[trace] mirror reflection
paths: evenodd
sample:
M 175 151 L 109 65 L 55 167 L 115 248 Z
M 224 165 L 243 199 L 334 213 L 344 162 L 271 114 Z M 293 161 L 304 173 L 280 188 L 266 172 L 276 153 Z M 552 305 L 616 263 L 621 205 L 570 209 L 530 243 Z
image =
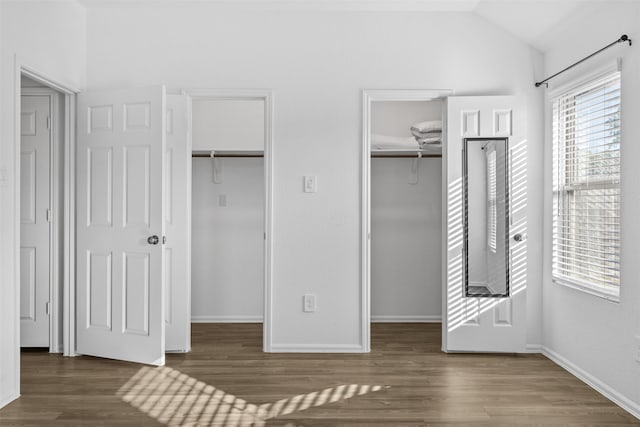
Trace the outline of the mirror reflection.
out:
M 507 164 L 508 142 L 506 138 L 484 139 L 472 138 L 464 140 L 463 164 L 464 190 L 464 246 L 465 268 L 465 292 L 467 297 L 509 297 L 509 260 L 508 175 Z

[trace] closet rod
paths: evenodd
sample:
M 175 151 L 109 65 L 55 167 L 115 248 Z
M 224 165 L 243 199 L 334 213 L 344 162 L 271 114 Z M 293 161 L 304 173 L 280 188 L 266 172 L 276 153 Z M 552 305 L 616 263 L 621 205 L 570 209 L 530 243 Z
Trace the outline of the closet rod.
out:
M 538 87 L 545 83 L 548 88 L 548 81 L 553 78 L 563 73 L 576 66 L 616 44 L 624 42 L 628 42 L 629 46 L 633 45 L 632 44 L 632 40 L 624 33 L 620 38 L 604 47 L 589 55 L 562 70 L 543 80 L 535 83 L 535 87 Z
M 193 151 L 192 154 L 192 158 L 256 158 L 264 158 L 264 153 L 259 151 L 213 151 L 213 157 L 211 152 L 199 151 Z

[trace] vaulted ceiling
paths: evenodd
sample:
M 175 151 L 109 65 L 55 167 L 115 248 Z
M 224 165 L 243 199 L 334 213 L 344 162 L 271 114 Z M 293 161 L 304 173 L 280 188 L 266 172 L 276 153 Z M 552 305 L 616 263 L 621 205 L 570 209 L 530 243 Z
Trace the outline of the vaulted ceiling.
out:
M 553 40 L 560 36 L 571 27 L 580 24 L 580 15 L 599 5 L 616 1 L 625 2 L 638 0 L 77 0 L 86 7 L 121 7 L 178 5 L 183 6 L 203 5 L 235 7 L 317 10 L 380 11 L 416 11 L 467 12 L 476 14 L 543 52 L 549 49 Z

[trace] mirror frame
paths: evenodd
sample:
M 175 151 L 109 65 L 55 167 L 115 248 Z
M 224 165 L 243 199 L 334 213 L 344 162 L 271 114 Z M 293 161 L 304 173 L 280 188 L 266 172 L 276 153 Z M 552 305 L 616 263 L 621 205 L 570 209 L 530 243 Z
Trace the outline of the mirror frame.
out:
M 510 259 L 510 198 L 509 139 L 508 137 L 474 137 L 472 138 L 463 138 L 462 162 L 463 194 L 463 250 L 462 254 L 464 258 L 464 298 L 510 298 Z M 481 142 L 483 141 L 489 142 L 494 141 L 503 142 L 505 149 L 504 179 L 505 181 L 505 200 L 504 204 L 505 218 L 505 234 L 504 238 L 505 248 L 505 272 L 506 288 L 504 294 L 469 294 L 469 224 L 468 219 L 469 215 L 468 184 L 468 164 L 467 160 L 468 144 L 471 142 Z

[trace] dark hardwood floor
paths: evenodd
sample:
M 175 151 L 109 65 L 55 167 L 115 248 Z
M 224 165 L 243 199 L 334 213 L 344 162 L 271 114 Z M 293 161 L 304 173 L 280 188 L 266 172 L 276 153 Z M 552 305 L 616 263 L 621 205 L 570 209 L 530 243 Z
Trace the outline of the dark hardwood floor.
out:
M 166 367 L 156 368 L 129 363 L 87 357 L 67 358 L 42 352 L 22 353 L 22 397 L 0 411 L 0 426 L 140 426 L 144 425 L 231 426 L 448 426 L 610 426 L 640 425 L 638 420 L 541 355 L 501 355 L 443 354 L 440 350 L 440 324 L 372 324 L 372 352 L 367 354 L 265 354 L 261 352 L 261 324 L 193 324 L 193 351 L 188 354 L 168 354 Z

